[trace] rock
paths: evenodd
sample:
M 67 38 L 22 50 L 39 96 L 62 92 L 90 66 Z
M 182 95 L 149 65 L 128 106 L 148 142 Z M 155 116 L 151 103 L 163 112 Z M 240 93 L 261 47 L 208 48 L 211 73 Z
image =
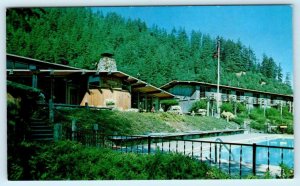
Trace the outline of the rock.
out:
M 221 117 L 228 119 L 226 120 L 231 120 L 235 118 L 235 115 L 233 113 L 224 111 L 221 113 Z

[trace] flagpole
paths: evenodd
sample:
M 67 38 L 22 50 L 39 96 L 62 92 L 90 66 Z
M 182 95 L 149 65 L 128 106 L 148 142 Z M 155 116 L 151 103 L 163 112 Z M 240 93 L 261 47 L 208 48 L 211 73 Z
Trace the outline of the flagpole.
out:
M 218 52 L 217 50 L 218 55 L 217 53 L 218 59 L 217 75 L 217 99 L 216 97 L 217 105 L 217 118 L 220 118 L 220 110 L 219 106 L 220 96 L 219 90 L 220 92 L 219 88 L 220 80 L 220 41 L 218 36 L 217 38 L 217 46 Z

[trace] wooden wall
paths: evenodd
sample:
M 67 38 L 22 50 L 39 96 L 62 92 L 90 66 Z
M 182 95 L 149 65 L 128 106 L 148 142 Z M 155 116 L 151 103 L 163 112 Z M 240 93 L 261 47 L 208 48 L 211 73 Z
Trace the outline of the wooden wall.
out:
M 105 89 L 101 89 L 101 91 L 98 89 L 90 89 L 90 95 L 89 93 L 85 93 L 80 105 L 84 106 L 86 102 L 87 102 L 89 106 L 104 107 L 106 107 L 106 100 L 114 100 L 117 108 L 124 110 L 131 108 L 131 94 L 127 91 Z

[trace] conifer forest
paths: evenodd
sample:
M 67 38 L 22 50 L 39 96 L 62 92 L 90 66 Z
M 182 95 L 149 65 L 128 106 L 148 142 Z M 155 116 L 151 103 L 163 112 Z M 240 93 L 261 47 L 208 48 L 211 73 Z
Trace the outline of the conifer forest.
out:
M 212 83 L 217 83 L 217 39 L 200 30 L 194 30 L 189 33 L 183 28 L 174 28 L 169 32 L 155 25 L 148 25 L 141 20 L 126 19 L 115 13 L 109 13 L 105 14 L 99 10 L 91 8 L 16 8 L 7 10 L 7 53 L 19 55 L 51 62 L 89 69 L 95 69 L 101 53 L 106 52 L 113 53 L 119 70 L 157 86 L 160 86 L 174 80 L 197 81 Z M 221 85 L 226 85 L 284 94 L 292 94 L 290 73 L 283 74 L 282 65 L 267 54 L 258 57 L 250 46 L 246 46 L 241 42 L 220 36 Z

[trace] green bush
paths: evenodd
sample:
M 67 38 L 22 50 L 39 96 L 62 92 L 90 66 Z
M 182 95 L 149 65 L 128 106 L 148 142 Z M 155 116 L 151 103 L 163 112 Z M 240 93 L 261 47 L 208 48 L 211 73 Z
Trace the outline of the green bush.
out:
M 283 107 L 282 112 L 283 118 L 291 120 L 293 120 L 293 114 L 289 112 L 289 111 L 288 107 Z
M 244 119 L 245 118 L 237 117 L 233 119 L 234 122 L 240 124 L 238 125 L 243 125 L 244 123 Z
M 194 111 L 195 112 L 196 112 L 200 109 L 207 109 L 207 101 L 205 100 L 199 100 L 201 101 L 197 101 L 193 103 L 191 109 L 190 107 L 190 112 Z
M 237 113 L 242 113 L 246 111 L 247 109 L 245 105 L 241 103 L 236 103 L 237 111 Z
M 172 154 L 158 153 L 150 155 L 146 154 L 124 153 L 113 151 L 109 149 L 102 149 L 90 147 L 86 147 L 74 142 L 68 141 L 60 141 L 60 142 L 48 144 L 41 144 L 36 148 L 32 148 L 36 145 L 27 145 L 23 144 L 22 148 L 28 151 L 33 150 L 36 152 L 28 155 L 27 160 L 23 159 L 23 164 L 19 164 L 15 169 L 15 173 L 11 171 L 9 177 L 12 180 L 26 179 L 27 180 L 112 180 L 139 180 L 152 179 L 156 180 L 161 179 L 222 179 L 229 178 L 228 175 L 216 169 L 182 154 Z M 26 170 L 27 174 L 25 175 L 25 171 L 18 171 L 19 169 Z
M 233 107 L 232 103 L 222 103 L 221 107 L 219 108 L 221 108 L 221 112 L 223 112 L 224 111 L 233 113 Z
M 283 172 L 282 171 L 282 175 L 278 175 L 275 177 L 279 178 L 284 179 L 289 179 L 294 178 L 294 171 L 293 169 L 288 167 L 288 166 L 284 164 L 280 164 L 280 166 Z
M 257 120 L 259 118 L 264 117 L 264 113 L 263 109 L 259 108 L 255 108 L 253 109 L 252 109 L 250 114 L 249 115 L 250 119 Z
M 272 117 L 280 117 L 280 113 L 277 109 L 273 108 L 270 108 L 266 109 L 266 117 L 269 117 L 267 118 Z
M 175 99 L 170 99 L 168 100 L 161 100 L 160 102 L 164 109 L 164 111 L 167 111 L 171 106 L 175 105 L 179 105 L 179 101 Z
M 258 122 L 254 121 L 251 121 L 250 126 L 252 128 L 258 130 L 265 131 L 266 129 L 266 125 L 263 123 Z

